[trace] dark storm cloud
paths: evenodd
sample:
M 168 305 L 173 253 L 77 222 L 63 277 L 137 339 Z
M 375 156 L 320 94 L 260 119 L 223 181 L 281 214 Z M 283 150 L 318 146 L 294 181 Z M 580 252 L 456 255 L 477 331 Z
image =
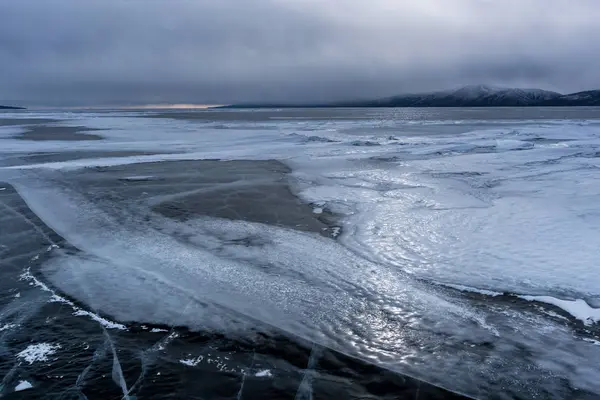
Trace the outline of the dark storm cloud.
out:
M 472 83 L 536 86 L 564 91 L 573 91 L 600 87 L 600 3 L 596 0 L 413 0 L 221 0 L 0 0 L 0 100 L 18 100 L 38 103 L 207 102 L 307 100 L 314 101 L 381 96 L 410 91 L 428 90 Z

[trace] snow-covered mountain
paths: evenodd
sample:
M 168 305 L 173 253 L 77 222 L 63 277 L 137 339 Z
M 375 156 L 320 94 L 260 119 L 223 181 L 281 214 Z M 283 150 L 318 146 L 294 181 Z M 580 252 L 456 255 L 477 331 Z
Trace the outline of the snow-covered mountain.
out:
M 381 99 L 319 104 L 294 103 L 286 104 L 245 104 L 226 106 L 228 108 L 269 108 L 302 107 L 513 107 L 536 106 L 600 106 L 600 90 L 593 90 L 564 95 L 557 92 L 531 88 L 510 88 L 486 85 L 469 85 L 457 89 L 445 90 L 426 93 L 406 94 Z
M 562 96 L 560 93 L 538 89 L 529 89 L 507 88 L 484 85 L 470 85 L 456 89 L 432 92 L 430 93 L 402 95 L 384 99 L 376 100 L 373 102 L 365 102 L 374 105 L 396 107 L 455 107 L 459 106 L 466 107 L 491 106 L 528 106 L 556 99 Z
M 590 90 L 561 96 L 558 98 L 552 100 L 542 105 L 565 106 L 600 106 L 600 90 Z

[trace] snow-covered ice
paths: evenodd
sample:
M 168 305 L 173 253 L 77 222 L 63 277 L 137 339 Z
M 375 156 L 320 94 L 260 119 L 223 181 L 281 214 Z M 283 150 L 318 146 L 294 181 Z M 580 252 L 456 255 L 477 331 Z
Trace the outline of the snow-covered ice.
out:
M 204 357 L 203 356 L 199 356 L 195 358 L 194 358 L 183 359 L 179 360 L 180 363 L 187 366 L 194 367 L 200 364 L 204 359 Z
M 20 359 L 21 359 L 30 364 L 37 362 L 46 362 L 50 360 L 50 356 L 54 355 L 61 347 L 60 344 L 44 343 L 39 343 L 30 345 L 25 349 L 16 355 Z
M 255 376 L 258 377 L 271 377 L 273 376 L 270 370 L 268 369 L 264 369 L 266 370 L 261 370 L 255 373 Z
M 576 318 L 582 321 L 586 325 L 591 325 L 594 323 L 600 322 L 600 308 L 593 308 L 585 301 L 581 299 L 571 300 L 564 300 L 549 296 L 519 296 L 522 298 L 529 301 L 535 301 L 550 304 L 562 309 Z
M 0 326 L 0 332 L 11 329 L 17 326 L 16 324 L 9 324 L 11 323 Z
M 20 381 L 18 385 L 14 388 L 15 392 L 17 392 L 27 390 L 33 388 L 33 386 L 30 382 L 26 381 Z

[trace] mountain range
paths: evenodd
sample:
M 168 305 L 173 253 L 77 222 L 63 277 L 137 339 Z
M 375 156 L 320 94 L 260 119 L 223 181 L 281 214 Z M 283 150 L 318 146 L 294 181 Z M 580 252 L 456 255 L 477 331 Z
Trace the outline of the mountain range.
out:
M 21 107 L 8 106 L 4 106 L 0 105 L 0 110 L 4 109 L 8 110 L 12 110 L 25 109 Z
M 542 106 L 600 106 L 600 90 L 593 90 L 567 94 L 539 89 L 508 88 L 485 85 L 470 85 L 456 89 L 414 94 L 407 94 L 372 100 L 362 100 L 320 104 L 244 104 L 225 106 L 229 108 L 255 108 L 310 107 L 519 107 Z

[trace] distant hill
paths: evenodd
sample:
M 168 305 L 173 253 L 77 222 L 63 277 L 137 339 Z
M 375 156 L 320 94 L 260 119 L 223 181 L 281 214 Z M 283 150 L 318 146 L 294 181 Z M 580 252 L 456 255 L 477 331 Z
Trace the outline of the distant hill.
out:
M 0 105 L 0 110 L 4 109 L 7 110 L 14 110 L 25 109 L 22 107 L 6 106 L 4 106 Z
M 600 106 L 600 90 L 590 90 L 561 96 L 557 98 L 550 99 L 540 105 L 561 106 Z
M 600 106 L 600 90 L 594 90 L 570 94 L 566 95 L 556 92 L 539 89 L 506 88 L 486 85 L 469 85 L 457 89 L 415 94 L 408 94 L 379 99 L 321 104 L 244 104 L 225 106 L 229 108 L 269 108 L 316 107 L 518 107 L 541 106 Z
M 560 93 L 536 89 L 524 89 L 504 88 L 482 85 L 472 85 L 453 90 L 440 91 L 430 93 L 401 95 L 383 99 L 379 99 L 372 102 L 365 102 L 371 106 L 386 107 L 479 107 L 512 106 L 529 106 L 548 101 L 561 97 Z

